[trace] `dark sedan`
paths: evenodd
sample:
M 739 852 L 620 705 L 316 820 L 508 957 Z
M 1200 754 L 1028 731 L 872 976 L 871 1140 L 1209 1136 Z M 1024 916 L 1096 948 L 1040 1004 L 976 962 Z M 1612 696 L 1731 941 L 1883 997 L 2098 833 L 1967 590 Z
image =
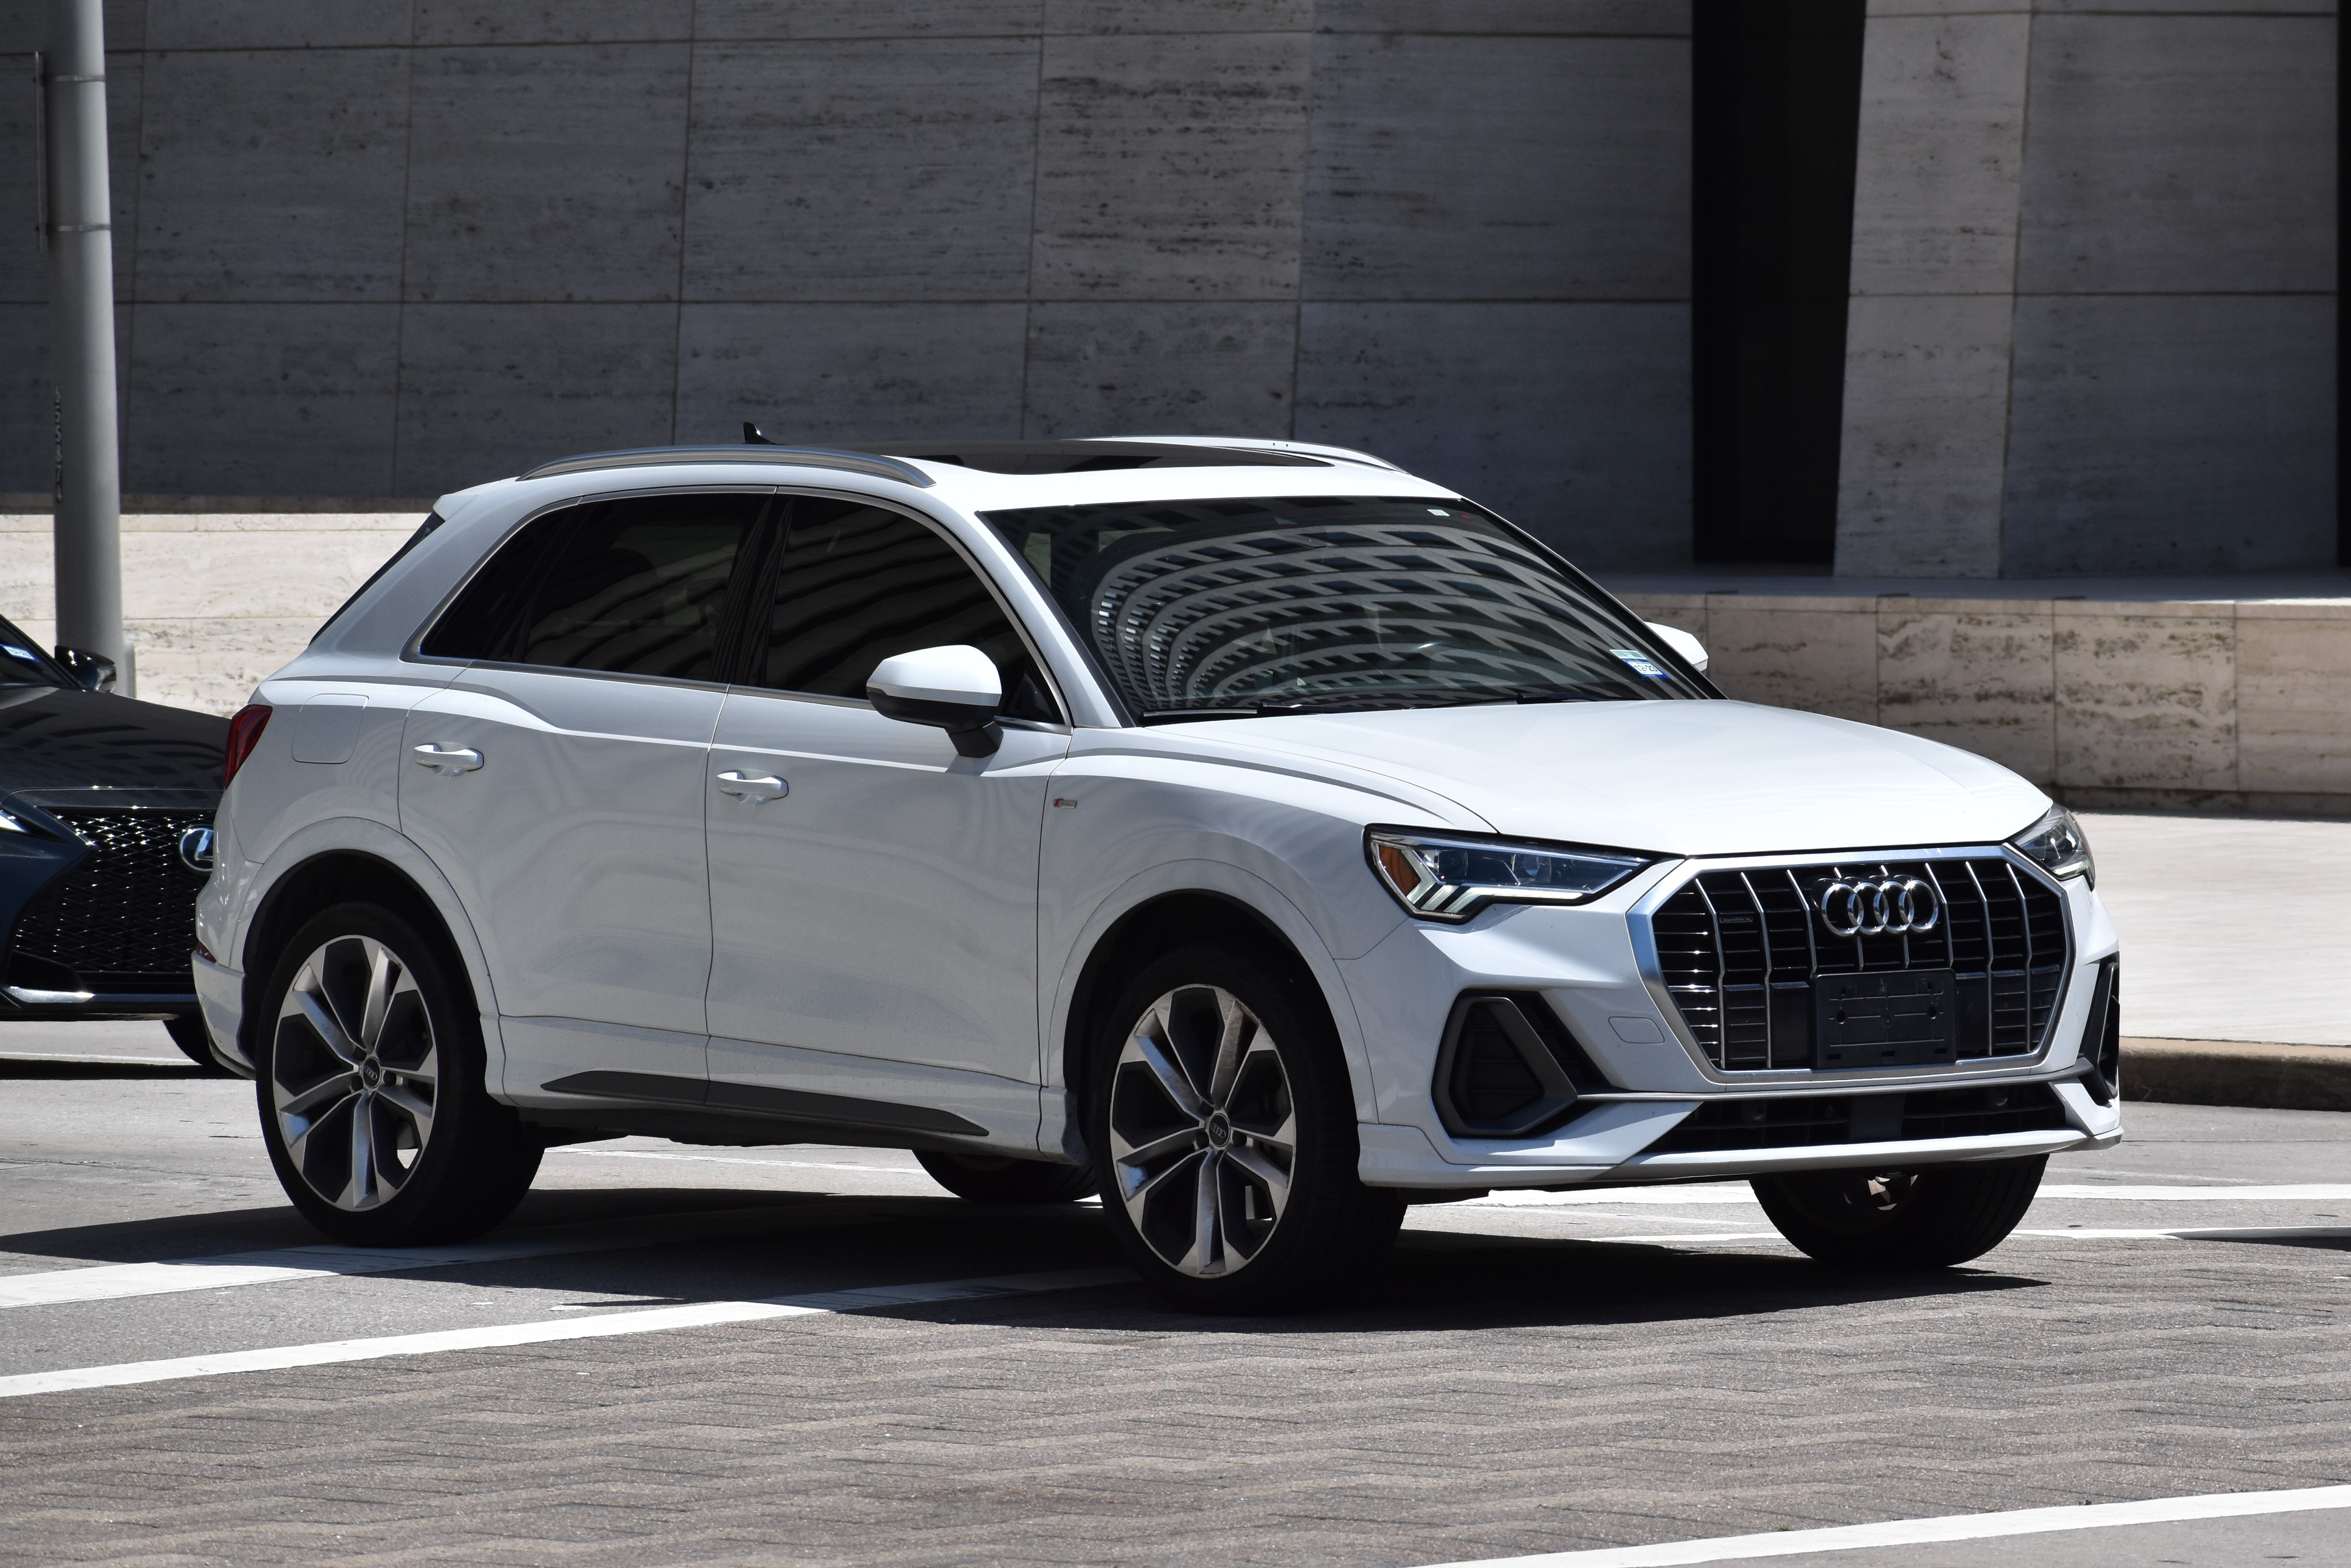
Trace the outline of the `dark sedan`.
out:
M 0 620 L 0 1020 L 162 1019 L 178 1046 L 201 1064 L 214 1065 L 190 975 L 193 900 L 207 873 L 227 725 L 222 718 L 84 688 L 110 683 L 111 667 L 86 659 L 70 672 L 13 625 Z

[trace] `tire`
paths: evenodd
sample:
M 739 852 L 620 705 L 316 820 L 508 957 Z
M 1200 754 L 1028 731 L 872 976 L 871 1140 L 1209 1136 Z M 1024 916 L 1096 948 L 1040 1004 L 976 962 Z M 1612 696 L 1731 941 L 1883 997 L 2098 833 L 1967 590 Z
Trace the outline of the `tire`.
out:
M 1892 1270 L 1948 1268 L 1978 1258 L 2005 1239 L 2026 1213 L 2037 1192 L 2047 1156 L 1992 1162 L 1938 1165 L 1907 1172 L 1828 1171 L 1752 1177 L 1756 1197 L 1783 1238 L 1814 1259 L 1839 1266 Z
M 1045 1204 L 1074 1202 L 1095 1193 L 1098 1185 L 1092 1168 L 989 1155 L 917 1151 L 914 1157 L 933 1178 L 957 1197 L 975 1202 L 999 1204 Z
M 1202 946 L 1171 953 L 1148 966 L 1122 992 L 1092 1049 L 1088 1134 L 1112 1230 L 1144 1278 L 1180 1308 L 1211 1313 L 1273 1312 L 1327 1299 L 1385 1253 L 1403 1218 L 1400 1197 L 1359 1183 L 1355 1108 L 1348 1073 L 1323 1002 L 1311 987 L 1238 953 Z
M 444 1243 L 476 1234 L 507 1218 L 528 1189 L 539 1164 L 540 1144 L 485 1087 L 485 1054 L 473 996 L 453 955 L 402 916 L 372 904 L 345 904 L 327 910 L 302 927 L 288 945 L 261 997 L 256 1042 L 256 1091 L 265 1145 L 287 1196 L 308 1220 L 338 1242 L 365 1247 Z
M 186 1015 L 165 1019 L 165 1028 L 174 1045 L 193 1062 L 212 1076 L 227 1077 L 235 1075 L 216 1060 L 214 1054 L 207 1028 L 200 1016 Z

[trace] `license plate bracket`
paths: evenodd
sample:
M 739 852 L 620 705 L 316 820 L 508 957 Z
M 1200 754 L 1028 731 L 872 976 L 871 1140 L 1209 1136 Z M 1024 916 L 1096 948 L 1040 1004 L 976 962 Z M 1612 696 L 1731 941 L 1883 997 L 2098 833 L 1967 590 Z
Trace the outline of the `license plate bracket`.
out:
M 1942 969 L 1821 976 L 1814 981 L 1814 1066 L 1819 1069 L 1905 1066 L 1947 1062 L 1956 1060 L 1957 1014 L 1956 975 Z

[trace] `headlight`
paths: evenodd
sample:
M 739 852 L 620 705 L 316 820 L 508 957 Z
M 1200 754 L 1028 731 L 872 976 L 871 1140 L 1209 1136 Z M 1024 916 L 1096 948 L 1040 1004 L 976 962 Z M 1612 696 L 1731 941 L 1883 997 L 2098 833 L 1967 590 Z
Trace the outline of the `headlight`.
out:
M 1377 875 L 1410 914 L 1424 918 L 1459 924 L 1493 903 L 1580 904 L 1599 896 L 1654 862 L 1654 857 L 1619 852 L 1374 829 L 1366 833 L 1366 852 Z
M 2060 805 L 2053 808 L 2032 827 L 2008 842 L 2055 877 L 2084 876 L 2091 888 L 2095 884 L 2095 862 L 2084 831 L 2072 812 Z

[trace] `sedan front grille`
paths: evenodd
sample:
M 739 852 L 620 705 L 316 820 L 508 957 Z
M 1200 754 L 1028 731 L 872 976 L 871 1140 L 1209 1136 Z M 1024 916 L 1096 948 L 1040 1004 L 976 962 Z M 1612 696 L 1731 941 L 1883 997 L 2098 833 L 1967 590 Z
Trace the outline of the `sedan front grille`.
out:
M 20 914 L 16 928 L 9 982 L 47 989 L 178 994 L 189 992 L 193 901 L 204 879 L 183 864 L 176 849 L 186 830 L 211 824 L 210 811 L 156 810 L 57 810 L 50 812 L 90 847 L 78 862 L 37 894 Z
M 2001 855 L 1706 872 L 1692 879 L 1650 917 L 1662 978 L 1692 1037 L 1714 1066 L 1727 1071 L 1869 1065 L 1861 1053 L 1831 1049 L 1826 1019 L 1844 1023 L 1844 999 L 1863 988 L 1896 998 L 1883 1007 L 1909 1006 L 1925 1020 L 1912 1048 L 1886 1058 L 1899 1064 L 2027 1056 L 2039 1050 L 2050 1026 L 2071 956 L 2062 894 Z M 1840 935 L 1836 926 L 1858 925 L 1856 906 L 1831 891 L 1834 883 L 1899 883 L 1913 878 L 1932 893 L 1933 919 L 1924 931 Z

